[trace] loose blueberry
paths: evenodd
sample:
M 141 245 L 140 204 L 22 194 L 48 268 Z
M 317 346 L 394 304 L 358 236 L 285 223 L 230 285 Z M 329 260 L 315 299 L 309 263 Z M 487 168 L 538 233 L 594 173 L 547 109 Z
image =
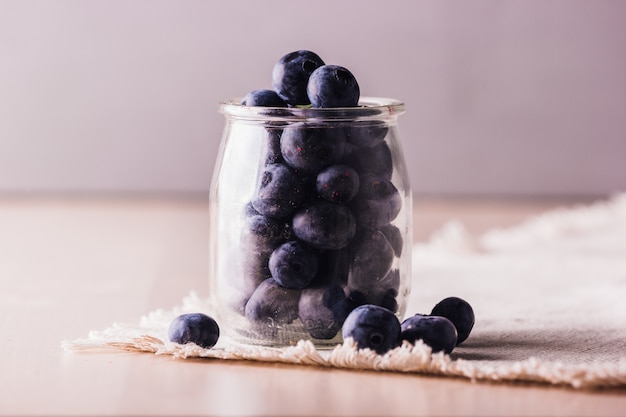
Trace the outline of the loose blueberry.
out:
M 443 351 L 448 354 L 452 352 L 457 342 L 457 333 L 456 329 L 451 321 L 444 317 L 438 316 L 428 316 L 417 314 L 403 321 L 401 325 L 401 338 L 413 344 L 418 340 L 422 340 L 426 345 L 430 346 L 433 352 Z
M 273 278 L 269 278 L 261 283 L 249 299 L 245 307 L 245 316 L 250 320 L 255 323 L 258 329 L 265 327 L 273 328 L 279 325 L 292 323 L 298 316 L 298 306 L 300 295 L 300 290 L 286 288 L 277 283 Z
M 316 173 L 321 169 L 325 167 L 336 163 L 340 161 L 344 155 L 345 151 L 345 131 L 341 128 L 326 124 L 321 125 L 311 124 L 296 124 L 284 130 L 281 139 L 281 151 L 284 159 L 288 165 L 297 170 Z
M 354 309 L 347 317 L 342 327 L 342 335 L 344 339 L 352 338 L 357 345 L 358 349 L 370 348 L 379 354 L 383 354 L 392 349 L 400 345 L 401 340 L 400 337 L 401 329 L 399 320 L 392 311 L 382 307 L 373 305 L 363 305 Z
M 350 204 L 350 206 L 354 213 L 358 224 L 360 227 L 376 229 L 389 223 L 395 219 L 401 210 L 402 204 L 402 199 L 397 189 L 391 181 L 372 175 L 360 175 L 360 181 L 359 192 Z
M 254 90 L 250 92 L 245 96 L 241 102 L 242 105 L 249 106 L 274 107 L 287 107 L 287 103 L 273 90 L 262 89 L 260 90 Z
M 353 107 L 357 105 L 360 97 L 360 89 L 355 77 L 348 69 L 337 65 L 323 65 L 314 70 L 308 81 L 307 92 L 311 104 L 316 108 Z
M 339 164 L 337 165 L 332 165 L 324 169 L 317 175 L 316 182 L 316 188 L 319 196 L 328 201 L 336 203 L 346 203 L 352 200 L 357 194 L 359 186 L 359 177 L 355 170 L 348 166 Z
M 347 159 L 346 163 L 353 167 L 360 175 L 370 174 L 386 180 L 390 180 L 393 172 L 393 163 L 391 151 L 386 142 L 380 142 L 379 144 L 369 147 L 354 148 Z
M 292 222 L 292 228 L 295 235 L 301 240 L 318 249 L 326 249 L 333 250 L 340 249 L 348 245 L 348 244 L 354 236 L 356 230 L 356 226 L 353 214 L 346 206 L 323 201 L 320 201 L 296 212 L 293 217 Z
M 467 339 L 474 325 L 475 317 L 472 307 L 467 301 L 458 297 L 448 297 L 436 304 L 431 313 L 434 316 L 442 316 L 448 318 L 455 326 L 458 334 L 457 345 L 460 344 Z
M 291 241 L 283 244 L 274 250 L 269 259 L 269 269 L 274 279 L 281 285 L 288 288 L 300 289 L 306 287 L 313 279 L 316 276 L 318 268 L 318 258 L 316 253 L 306 245 L 299 241 Z
M 310 76 L 316 69 L 324 64 L 321 58 L 313 52 L 305 50 L 298 50 L 285 55 L 275 64 L 272 74 L 272 87 L 281 98 L 291 106 L 304 105 L 310 104 L 307 92 L 307 86 Z
M 211 348 L 216 344 L 219 338 L 220 332 L 218 324 L 213 318 L 201 313 L 190 313 L 180 315 L 171 322 L 168 330 L 168 334 L 170 341 L 181 344 L 192 343 L 204 348 Z
M 332 284 L 327 286 L 308 288 L 303 290 L 299 303 L 299 317 L 308 333 L 314 338 L 319 339 L 331 339 L 336 336 L 349 312 L 349 305 L 342 289 L 337 284 Z
M 272 218 L 282 218 L 290 214 L 301 204 L 304 199 L 304 194 L 301 182 L 295 172 L 284 164 L 271 164 L 264 167 L 259 177 L 259 181 L 255 198 L 252 202 L 255 209 L 262 214 Z

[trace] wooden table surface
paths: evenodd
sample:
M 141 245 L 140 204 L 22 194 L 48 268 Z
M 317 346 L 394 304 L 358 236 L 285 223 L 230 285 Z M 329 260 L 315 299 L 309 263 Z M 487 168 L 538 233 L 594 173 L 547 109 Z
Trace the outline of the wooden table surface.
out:
M 0 415 L 246 415 L 269 416 L 292 415 L 322 416 L 471 415 L 626 415 L 626 391 L 581 392 L 569 389 L 527 385 L 476 383 L 461 379 L 329 369 L 300 366 L 212 360 L 181 360 L 146 354 L 105 353 L 67 353 L 60 348 L 61 340 L 85 337 L 90 329 L 103 329 L 115 322 L 136 322 L 141 315 L 158 308 L 169 308 L 179 303 L 192 289 L 205 294 L 207 287 L 208 214 L 206 201 L 200 198 L 169 198 L 19 197 L 0 197 Z M 471 232 L 478 233 L 490 227 L 514 225 L 531 215 L 556 206 L 562 201 L 454 201 L 425 199 L 415 201 L 415 239 L 420 242 L 451 218 L 463 221 Z

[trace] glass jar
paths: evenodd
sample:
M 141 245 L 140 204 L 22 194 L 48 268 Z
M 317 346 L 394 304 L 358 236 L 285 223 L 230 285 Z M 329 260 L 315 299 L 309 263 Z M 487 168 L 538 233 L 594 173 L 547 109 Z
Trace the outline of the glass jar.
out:
M 310 340 L 319 348 L 334 346 L 341 341 L 341 326 L 348 313 L 358 305 L 377 304 L 393 310 L 401 320 L 404 313 L 411 281 L 412 223 L 412 198 L 408 175 L 398 134 L 397 119 L 404 111 L 404 104 L 396 100 L 363 97 L 356 108 L 276 108 L 241 106 L 238 100 L 221 102 L 220 111 L 225 117 L 225 127 L 212 180 L 210 199 L 210 294 L 216 307 L 215 314 L 225 335 L 239 343 L 272 346 L 291 346 L 302 339 Z

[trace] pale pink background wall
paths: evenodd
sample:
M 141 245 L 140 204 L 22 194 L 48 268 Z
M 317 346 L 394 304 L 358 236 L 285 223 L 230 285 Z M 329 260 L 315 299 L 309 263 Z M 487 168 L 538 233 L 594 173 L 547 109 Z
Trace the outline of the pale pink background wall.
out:
M 218 100 L 268 86 L 272 65 L 284 53 L 304 48 L 318 52 L 327 62 L 349 67 L 359 79 L 363 94 L 395 97 L 406 101 L 408 113 L 401 118 L 401 129 L 414 190 L 417 194 L 596 195 L 626 190 L 626 1 L 589 0 L 519 1 L 270 1 L 135 1 L 0 0 L 0 192 L 67 192 L 82 191 L 203 192 L 207 191 L 223 123 L 216 111 Z

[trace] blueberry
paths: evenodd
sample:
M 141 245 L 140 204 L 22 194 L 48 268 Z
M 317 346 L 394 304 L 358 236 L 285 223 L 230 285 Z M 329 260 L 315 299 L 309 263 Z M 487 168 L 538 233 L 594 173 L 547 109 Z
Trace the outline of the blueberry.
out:
M 436 304 L 431 313 L 434 316 L 442 316 L 447 318 L 455 325 L 458 335 L 457 346 L 467 339 L 474 325 L 475 319 L 473 310 L 470 304 L 466 301 L 458 297 L 448 297 Z
M 372 147 L 381 144 L 386 136 L 388 131 L 387 125 L 381 121 L 355 121 L 345 128 L 346 130 L 346 139 L 349 144 L 358 147 Z
M 275 64 L 272 74 L 272 87 L 281 98 L 291 106 L 304 105 L 310 104 L 307 92 L 307 86 L 310 76 L 316 69 L 324 64 L 321 58 L 313 52 L 305 50 L 298 50 L 285 55 Z
M 271 255 L 275 248 L 285 242 L 292 236 L 290 226 L 284 222 L 251 212 L 250 216 L 245 221 L 241 237 L 241 242 L 242 252 L 246 255 L 242 255 L 244 270 L 243 276 L 237 279 L 238 288 L 244 292 L 244 296 L 249 296 L 254 289 L 263 281 L 271 276 L 268 264 Z
M 298 316 L 298 306 L 300 295 L 300 290 L 286 288 L 277 283 L 272 277 L 262 282 L 250 297 L 245 307 L 245 316 L 260 328 L 266 327 L 273 328 L 279 325 L 292 323 Z
M 383 178 L 372 175 L 360 175 L 360 181 L 359 192 L 350 204 L 359 227 L 370 228 L 379 228 L 389 223 L 395 219 L 401 210 L 402 204 L 402 199 L 397 189 L 392 182 Z
M 190 313 L 180 315 L 171 322 L 168 330 L 168 334 L 170 341 L 181 344 L 192 343 L 204 348 L 211 348 L 216 344 L 219 338 L 220 332 L 218 324 L 213 318 L 201 313 Z
M 358 191 L 359 185 L 359 177 L 355 170 L 348 166 L 339 164 L 337 165 L 332 165 L 319 172 L 316 179 L 316 187 L 318 195 L 325 200 L 336 203 L 347 203 L 355 197 Z
M 358 233 L 354 238 L 354 242 L 350 247 L 350 251 L 352 263 L 350 273 L 348 280 L 348 288 L 351 290 L 358 290 L 367 295 L 370 292 L 377 292 L 377 290 L 387 290 L 379 285 L 390 271 L 393 263 L 394 255 L 393 249 L 387 240 L 384 234 L 376 230 L 365 230 Z
M 336 65 L 322 65 L 313 71 L 308 81 L 307 90 L 307 94 L 311 104 L 316 108 L 353 107 L 357 105 L 360 97 L 360 90 L 356 79 L 352 73 L 346 68 Z
M 266 129 L 267 134 L 264 138 L 263 147 L 263 161 L 264 165 L 270 165 L 276 163 L 282 163 L 284 162 L 280 148 L 280 140 L 282 133 L 282 129 L 276 128 L 272 128 L 270 129 Z
M 287 107 L 287 103 L 273 90 L 262 89 L 260 90 L 254 90 L 250 92 L 245 96 L 241 102 L 242 105 L 249 106 L 274 107 Z
M 374 146 L 357 148 L 352 150 L 346 162 L 356 170 L 360 175 L 371 174 L 387 180 L 391 179 L 393 171 L 393 163 L 391 150 L 385 141 Z
M 400 257 L 402 253 L 403 243 L 403 239 L 401 231 L 395 226 L 391 224 L 387 224 L 380 227 L 379 229 L 385 236 L 391 245 L 393 249 L 396 256 Z
M 356 230 L 356 226 L 353 214 L 346 206 L 323 201 L 320 201 L 296 212 L 293 217 L 292 222 L 293 233 L 301 240 L 318 249 L 326 249 L 333 250 L 340 249 L 348 245 L 348 244 L 354 236 Z
M 370 348 L 379 354 L 383 354 L 392 349 L 400 345 L 401 341 L 400 336 L 401 331 L 400 322 L 393 312 L 383 307 L 367 304 L 355 308 L 347 317 L 342 327 L 342 335 L 344 339 L 352 338 L 357 345 L 358 349 Z
M 301 182 L 295 172 L 284 164 L 271 164 L 264 167 L 259 177 L 259 181 L 256 194 L 252 203 L 254 208 L 260 213 L 269 217 L 276 218 L 281 218 L 289 215 L 301 204 L 304 199 L 304 194 Z
M 428 316 L 417 314 L 403 321 L 401 325 L 401 338 L 413 344 L 418 340 L 422 340 L 426 345 L 430 346 L 433 352 L 443 351 L 448 354 L 452 352 L 457 342 L 457 333 L 456 329 L 451 321 L 444 317 L 438 316 Z
M 398 311 L 398 306 L 397 297 L 399 293 L 399 269 L 391 269 L 382 280 L 370 284 L 356 289 L 346 286 L 345 291 L 349 300 L 354 308 L 360 305 L 367 304 L 372 304 L 384 307 L 394 312 Z
M 318 268 L 318 261 L 317 254 L 309 247 L 299 241 L 290 241 L 283 244 L 274 250 L 269 259 L 269 269 L 275 281 L 284 287 L 300 289 L 306 287 L 313 279 L 316 276 Z
M 349 312 L 349 305 L 342 289 L 337 284 L 332 284 L 327 286 L 308 288 L 303 290 L 299 302 L 299 317 L 308 333 L 314 338 L 319 339 L 331 339 L 336 336 Z
M 288 165 L 297 170 L 317 173 L 320 169 L 338 162 L 342 159 L 345 153 L 345 130 L 338 127 L 326 124 L 302 124 L 295 124 L 284 130 L 281 139 L 281 151 L 284 159 Z

